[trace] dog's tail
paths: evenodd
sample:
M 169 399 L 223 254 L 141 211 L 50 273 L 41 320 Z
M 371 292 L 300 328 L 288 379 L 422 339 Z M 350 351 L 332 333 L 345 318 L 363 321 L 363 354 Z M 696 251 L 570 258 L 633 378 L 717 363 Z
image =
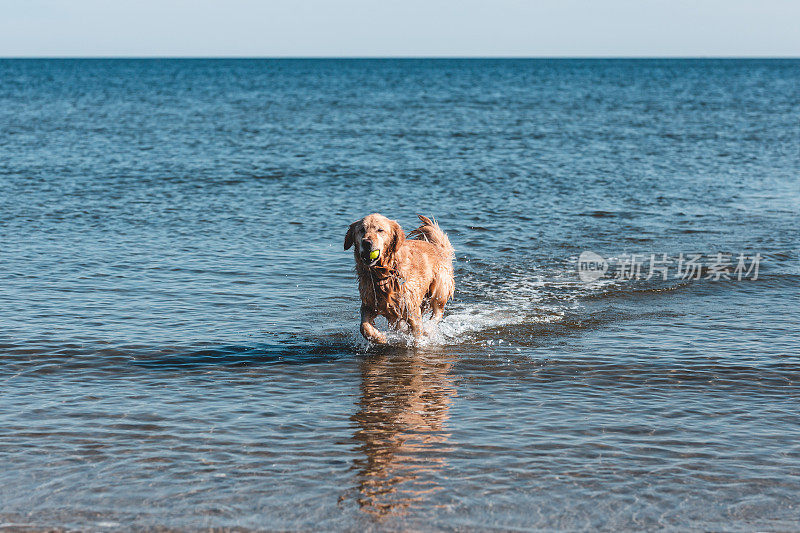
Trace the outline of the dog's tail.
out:
M 451 258 L 455 256 L 455 251 L 446 235 L 435 221 L 423 215 L 417 214 L 422 223 L 419 227 L 409 233 L 408 238 L 421 240 L 425 240 L 441 248 L 445 255 Z

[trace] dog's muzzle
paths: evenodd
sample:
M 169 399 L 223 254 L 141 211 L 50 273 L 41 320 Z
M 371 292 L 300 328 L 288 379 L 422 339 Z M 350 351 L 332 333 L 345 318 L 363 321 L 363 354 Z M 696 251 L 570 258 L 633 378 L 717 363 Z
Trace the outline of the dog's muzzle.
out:
M 363 251 L 361 257 L 364 262 L 370 265 L 374 264 L 379 260 L 380 256 L 380 249 L 373 249 L 375 250 Z

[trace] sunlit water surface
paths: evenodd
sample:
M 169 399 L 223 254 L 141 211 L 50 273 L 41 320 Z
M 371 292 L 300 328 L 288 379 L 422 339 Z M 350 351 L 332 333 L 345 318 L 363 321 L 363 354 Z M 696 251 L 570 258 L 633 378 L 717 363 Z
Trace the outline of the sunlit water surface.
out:
M 569 529 L 792 530 L 800 518 L 800 319 L 798 315 L 800 61 L 305 60 L 3 60 L 0 74 L 0 525 L 93 530 L 129 528 L 349 529 Z M 457 292 L 439 329 L 417 349 L 398 336 L 389 347 L 370 347 L 358 336 L 358 301 L 351 254 L 341 249 L 347 224 L 375 210 L 414 228 L 417 213 L 436 216 L 456 247 Z M 586 249 L 602 254 L 762 254 L 758 280 L 607 280 L 586 284 L 576 274 L 576 257 Z

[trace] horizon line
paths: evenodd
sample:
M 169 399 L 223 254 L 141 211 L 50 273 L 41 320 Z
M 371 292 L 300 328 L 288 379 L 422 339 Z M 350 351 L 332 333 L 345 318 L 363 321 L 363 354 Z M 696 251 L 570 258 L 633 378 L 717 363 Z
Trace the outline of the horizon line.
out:
M 261 59 L 274 60 L 281 59 L 294 60 L 317 59 L 354 60 L 385 59 L 405 59 L 409 60 L 428 59 L 575 59 L 619 59 L 623 60 L 636 59 L 800 59 L 800 55 L 548 55 L 403 55 L 343 55 L 339 56 L 329 55 L 199 55 L 0 55 L 0 59 Z

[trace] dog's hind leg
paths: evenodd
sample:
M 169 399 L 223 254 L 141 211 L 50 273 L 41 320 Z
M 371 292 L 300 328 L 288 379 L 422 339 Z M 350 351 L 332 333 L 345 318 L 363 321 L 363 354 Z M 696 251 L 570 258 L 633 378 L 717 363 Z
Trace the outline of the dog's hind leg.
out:
M 444 305 L 438 305 L 437 303 L 433 303 L 432 306 L 431 320 L 435 326 L 442 320 L 444 312 Z
M 361 306 L 361 324 L 360 331 L 366 340 L 379 344 L 386 344 L 386 336 L 382 333 L 374 326 L 373 322 L 377 315 L 373 310 L 365 306 Z
M 431 321 L 430 327 L 425 330 L 425 334 L 429 336 L 433 334 L 439 322 L 442 320 L 444 311 L 444 304 L 439 305 L 437 301 L 431 301 Z
M 430 297 L 431 319 L 434 325 L 438 324 L 442 319 L 447 302 L 453 295 L 453 286 L 452 277 L 445 275 L 439 275 L 433 281 L 429 290 Z

